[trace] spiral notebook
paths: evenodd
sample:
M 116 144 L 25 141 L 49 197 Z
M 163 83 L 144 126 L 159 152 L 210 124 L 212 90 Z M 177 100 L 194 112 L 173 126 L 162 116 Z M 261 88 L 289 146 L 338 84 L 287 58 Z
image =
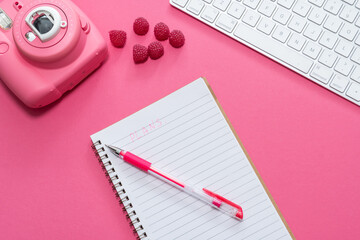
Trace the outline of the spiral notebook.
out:
M 292 234 L 224 113 L 215 96 L 204 78 L 200 78 L 130 116 L 106 128 L 91 136 L 93 147 L 113 187 L 138 239 L 262 239 L 294 239 Z M 244 213 L 244 219 L 240 221 L 230 217 L 190 196 L 176 188 L 124 162 L 115 156 L 106 148 L 104 144 L 114 145 L 131 152 L 153 163 L 153 166 L 184 182 L 200 188 L 204 187 L 221 195 L 233 201 L 242 206 Z

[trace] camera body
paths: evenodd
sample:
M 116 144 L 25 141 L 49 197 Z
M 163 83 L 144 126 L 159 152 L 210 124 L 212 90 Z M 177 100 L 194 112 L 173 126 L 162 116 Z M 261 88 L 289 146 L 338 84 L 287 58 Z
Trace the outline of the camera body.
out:
M 28 106 L 34 108 L 42 107 L 51 103 L 58 99 L 67 91 L 71 89 L 102 64 L 108 54 L 106 43 L 94 25 L 82 11 L 73 3 L 68 0 L 5 0 L 0 3 L 0 78 L 16 96 Z

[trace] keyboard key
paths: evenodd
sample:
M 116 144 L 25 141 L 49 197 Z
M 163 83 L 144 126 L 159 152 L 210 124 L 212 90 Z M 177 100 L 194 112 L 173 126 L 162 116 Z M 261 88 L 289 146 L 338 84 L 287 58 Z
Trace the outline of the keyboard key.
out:
M 266 18 L 262 18 L 260 21 L 260 22 L 257 28 L 258 29 L 262 32 L 268 35 L 270 35 L 270 34 L 273 29 L 275 25 L 276 24 L 272 21 Z
M 313 59 L 316 59 L 318 56 L 321 50 L 321 47 L 319 45 L 312 42 L 308 42 L 308 43 L 305 48 L 303 52 L 306 55 Z
M 291 15 L 291 13 L 287 10 L 283 8 L 279 7 L 275 14 L 274 15 L 273 19 L 278 22 L 284 25 L 287 23 Z
M 308 73 L 314 61 L 312 61 L 300 54 L 295 51 L 289 51 L 289 48 L 285 45 L 280 43 L 253 29 L 241 24 L 240 23 L 234 32 L 234 35 L 240 39 L 247 42 L 251 42 L 251 45 L 263 51 L 277 59 L 281 60 L 281 61 L 286 63 L 291 66 L 304 73 Z
M 293 11 L 303 17 L 305 17 L 309 11 L 310 10 L 310 6 L 307 2 L 306 0 L 299 0 L 295 5 L 293 9 Z
M 245 5 L 253 9 L 257 9 L 256 8 L 260 2 L 260 0 L 244 0 L 243 3 Z
M 352 79 L 357 82 L 360 83 L 360 66 L 356 67 L 351 76 L 351 80 Z
M 205 4 L 200 0 L 191 0 L 191 1 L 188 6 L 187 9 L 188 10 L 193 13 L 197 15 L 200 13 Z
M 360 16 L 355 23 L 356 26 L 359 27 L 360 27 Z M 359 0 L 359 2 L 360 2 L 360 1 Z
M 342 0 L 345 2 L 351 5 L 353 5 L 355 1 L 356 0 Z
M 268 17 L 270 17 L 273 13 L 275 9 L 276 6 L 272 2 L 268 0 L 264 0 L 260 6 L 258 10 L 259 12 Z
M 283 27 L 279 25 L 278 27 L 277 25 L 277 27 L 272 35 L 272 37 L 279 41 L 283 43 L 285 43 L 287 39 L 290 34 L 290 31 L 286 28 Z
M 339 35 L 345 38 L 350 41 L 352 41 L 355 37 L 356 34 L 358 30 L 357 28 L 350 24 L 345 23 L 341 30 L 340 29 Z
M 325 31 L 323 35 L 321 37 L 319 41 L 320 44 L 330 49 L 332 49 L 334 46 L 338 38 L 337 39 L 337 35 L 334 34 L 327 31 Z
M 299 33 L 301 33 L 303 30 L 305 26 L 306 22 L 307 21 L 303 18 L 296 15 L 294 15 L 294 16 L 291 20 L 288 26 L 291 29 Z
M 339 16 L 343 19 L 351 23 L 354 21 L 359 11 L 360 10 L 357 10 L 351 6 L 346 5 L 342 10 Z
M 321 25 L 326 16 L 326 13 L 321 9 L 317 8 L 313 8 L 308 17 L 309 20 L 319 25 Z
M 357 48 L 354 52 L 351 58 L 351 60 L 359 64 L 360 64 L 360 48 Z
M 244 22 L 250 26 L 254 27 L 258 21 L 260 17 L 260 15 L 253 11 L 250 10 L 246 12 L 242 20 Z
M 360 0 L 170 0 L 173 5 L 205 22 L 224 33 L 231 36 L 237 40 L 301 74 L 320 84 L 326 85 L 328 89 L 353 102 L 360 106 L 360 95 L 355 101 L 356 89 L 351 87 L 352 83 L 359 84 L 357 89 L 360 93 Z M 352 5 L 347 2 L 353 1 Z
M 217 8 L 222 11 L 225 11 L 228 6 L 229 5 L 231 0 L 215 0 L 213 4 L 213 6 Z
M 214 22 L 214 21 L 216 18 L 219 12 L 219 11 L 214 8 L 210 6 L 206 6 L 206 7 L 202 14 L 201 13 L 201 17 L 210 22 L 210 23 Z
M 337 54 L 332 51 L 330 51 L 326 49 L 324 49 L 324 50 L 321 54 L 320 59 L 319 57 L 319 62 L 331 68 L 334 64 L 337 59 Z
M 335 49 L 335 53 L 336 52 L 340 54 L 345 57 L 348 57 L 349 56 L 351 51 L 352 51 L 353 46 L 352 43 L 349 42 L 343 39 L 341 39 L 337 45 Z
M 338 31 L 340 27 L 342 22 L 337 18 L 333 16 L 330 15 L 327 19 L 324 24 L 324 28 L 325 28 L 335 33 L 337 33 L 337 31 Z
M 309 38 L 313 40 L 313 41 L 317 41 L 317 40 L 319 37 L 321 33 L 322 32 L 321 27 L 318 26 L 314 24 L 310 23 L 309 23 L 305 31 L 304 30 L 304 35 Z
M 335 75 L 335 76 L 331 84 L 329 85 L 333 88 L 339 91 L 340 92 L 344 92 L 346 88 L 349 83 L 349 80 L 346 78 L 340 75 Z
M 229 14 L 234 17 L 238 19 L 240 19 L 240 18 L 244 12 L 245 11 L 245 7 L 239 4 L 239 3 L 233 2 L 228 11 Z
M 346 59 L 340 58 L 335 67 L 335 71 L 336 71 L 346 76 L 350 73 L 351 70 L 353 65 L 350 61 Z
M 185 6 L 188 1 L 189 0 L 172 0 L 172 2 L 180 6 L 181 7 L 185 7 Z
M 277 3 L 281 6 L 285 7 L 286 9 L 290 9 L 294 2 L 294 0 L 278 0 L 278 1 Z
M 360 101 L 360 85 L 356 83 L 352 83 L 349 88 L 346 94 L 347 95 L 357 101 Z
M 322 65 L 316 64 L 310 75 L 316 79 L 320 81 L 325 84 L 327 84 L 329 81 L 333 73 L 332 69 L 326 67 Z
M 304 45 L 306 41 L 306 39 L 300 35 L 295 33 L 293 33 L 288 42 L 288 45 L 292 48 L 298 51 L 300 51 Z
M 232 32 L 237 22 L 235 19 L 225 14 L 220 14 L 220 16 L 215 24 L 219 27 L 228 32 Z
M 359 8 L 360 10 L 360 2 L 359 0 L 356 4 L 356 8 Z
M 342 4 L 340 0 L 328 0 L 324 7 L 325 10 L 335 15 L 337 15 L 339 11 L 343 4 Z
M 323 5 L 324 1 L 325 0 L 309 0 L 309 2 L 319 7 L 321 7 Z

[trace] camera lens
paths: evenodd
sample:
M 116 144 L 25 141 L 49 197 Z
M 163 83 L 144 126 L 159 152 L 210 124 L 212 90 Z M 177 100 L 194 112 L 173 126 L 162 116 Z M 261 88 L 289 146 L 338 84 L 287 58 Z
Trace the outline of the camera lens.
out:
M 50 21 L 46 15 L 44 15 L 39 17 L 34 21 L 33 26 L 42 34 L 44 34 L 50 31 L 52 28 L 54 24 Z

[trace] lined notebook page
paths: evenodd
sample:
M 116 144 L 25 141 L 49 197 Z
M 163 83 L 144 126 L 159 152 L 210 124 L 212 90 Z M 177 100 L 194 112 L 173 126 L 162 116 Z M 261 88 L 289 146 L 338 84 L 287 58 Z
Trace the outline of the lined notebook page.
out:
M 204 80 L 200 78 L 164 98 L 105 129 L 91 136 L 93 142 L 100 140 L 102 144 L 110 144 L 131 152 L 153 163 L 153 166 L 190 185 L 201 188 L 206 188 L 221 195 L 242 206 L 244 213 L 244 221 L 239 221 L 226 215 L 172 186 L 124 162 L 105 149 L 116 171 L 109 176 L 117 175 L 119 180 L 122 184 L 138 217 L 149 239 L 292 239 L 290 234 L 267 194 L 245 154 L 227 122 Z

